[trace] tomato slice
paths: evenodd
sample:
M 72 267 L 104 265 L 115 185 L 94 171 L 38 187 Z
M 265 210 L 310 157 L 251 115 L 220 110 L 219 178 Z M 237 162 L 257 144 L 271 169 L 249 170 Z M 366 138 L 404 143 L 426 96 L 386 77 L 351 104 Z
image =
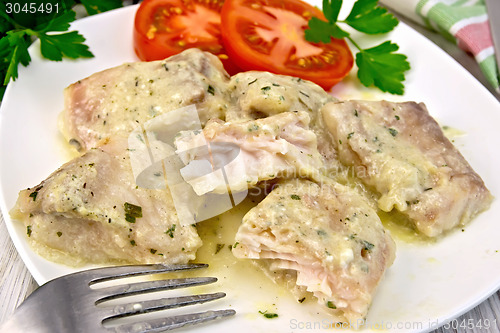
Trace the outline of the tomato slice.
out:
M 311 43 L 306 40 L 304 31 L 307 27 L 309 19 L 314 16 L 325 20 L 323 13 L 317 8 L 299 0 L 226 0 L 222 8 L 221 16 L 222 38 L 224 46 L 230 58 L 243 70 L 256 70 L 269 71 L 275 73 L 296 76 L 315 82 L 327 90 L 344 78 L 349 72 L 353 65 L 353 56 L 345 40 L 332 39 L 330 43 Z
M 134 49 L 139 58 L 144 61 L 160 60 L 183 51 L 189 48 L 196 48 L 213 53 L 219 57 L 223 63 L 226 70 L 232 74 L 238 70 L 234 64 L 230 61 L 222 45 L 220 26 L 221 19 L 220 13 L 224 0 L 143 0 L 136 13 L 134 25 Z

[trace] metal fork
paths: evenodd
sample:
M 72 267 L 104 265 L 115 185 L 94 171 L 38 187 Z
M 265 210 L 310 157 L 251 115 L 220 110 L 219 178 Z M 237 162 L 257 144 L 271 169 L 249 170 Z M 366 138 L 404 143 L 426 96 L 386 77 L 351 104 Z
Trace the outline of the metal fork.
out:
M 180 278 L 138 282 L 108 286 L 101 288 L 90 288 L 94 284 L 117 279 L 152 274 L 182 271 L 207 267 L 209 265 L 203 264 L 171 265 L 151 264 L 153 265 L 137 265 L 100 268 L 83 271 L 57 278 L 46 283 L 36 290 L 18 307 L 14 313 L 0 328 L 0 332 L 7 332 L 11 333 L 20 332 L 74 333 L 127 332 L 158 332 L 175 329 L 187 325 L 205 322 L 236 314 L 234 310 L 224 310 L 185 314 L 161 318 L 146 319 L 132 323 L 127 323 L 107 328 L 103 324 L 113 319 L 119 318 L 206 302 L 224 297 L 225 293 L 220 292 L 209 294 L 172 297 L 108 306 L 96 306 L 103 302 L 127 296 L 138 295 L 163 290 L 168 290 L 202 285 L 216 282 L 217 278 L 209 277 Z

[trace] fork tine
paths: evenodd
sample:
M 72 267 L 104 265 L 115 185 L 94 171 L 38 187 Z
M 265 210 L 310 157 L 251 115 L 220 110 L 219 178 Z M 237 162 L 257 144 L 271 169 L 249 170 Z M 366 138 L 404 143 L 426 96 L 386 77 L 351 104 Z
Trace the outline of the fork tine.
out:
M 102 297 L 96 300 L 96 304 L 98 304 L 110 300 L 123 297 L 146 293 L 158 291 L 183 288 L 208 284 L 216 282 L 218 278 L 212 277 L 199 277 L 195 278 L 186 278 L 172 279 L 149 281 L 135 283 L 129 284 L 125 284 L 98 289 L 94 290 Z
M 216 293 L 185 296 L 174 297 L 128 303 L 111 307 L 103 312 L 104 314 L 103 322 L 118 318 L 158 311 L 182 307 L 196 304 L 200 304 L 222 298 L 226 296 L 226 294 L 221 292 Z
M 204 268 L 208 266 L 207 264 L 173 264 L 169 265 L 157 264 L 150 264 L 146 265 L 130 265 L 109 267 L 92 269 L 84 272 L 76 273 L 82 276 L 86 276 L 89 280 L 89 285 L 101 282 L 122 278 L 136 276 L 170 272 Z
M 189 314 L 169 317 L 151 320 L 138 323 L 126 324 L 115 327 L 115 333 L 146 333 L 159 332 L 179 328 L 188 325 L 197 324 L 234 315 L 236 311 L 232 310 L 220 310 L 218 311 L 210 311 L 199 313 Z

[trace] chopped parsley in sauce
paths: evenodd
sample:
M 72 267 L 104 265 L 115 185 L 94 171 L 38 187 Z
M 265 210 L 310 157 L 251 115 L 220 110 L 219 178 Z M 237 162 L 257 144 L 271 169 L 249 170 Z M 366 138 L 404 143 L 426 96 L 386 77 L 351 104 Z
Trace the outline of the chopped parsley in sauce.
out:
M 33 198 L 33 201 L 35 201 L 38 194 L 38 190 L 39 192 L 43 187 L 44 186 L 40 186 L 36 188 L 33 192 L 29 194 L 29 197 Z
M 173 224 L 165 233 L 171 237 L 169 238 L 174 238 L 174 234 L 173 234 L 176 228 L 176 224 Z
M 225 244 L 218 243 L 217 245 L 216 243 L 216 247 L 215 254 L 218 254 L 225 246 Z
M 266 311 L 262 312 L 264 311 L 260 311 L 258 312 L 264 316 L 264 317 L 268 319 L 277 318 L 278 316 L 278 314 L 276 313 L 269 313 Z
M 394 137 L 397 137 L 395 136 L 399 133 L 398 132 L 397 130 L 393 128 L 389 128 L 388 130 L 390 134 Z
M 326 304 L 328 308 L 332 309 L 336 309 L 336 308 L 335 304 L 331 301 L 328 301 L 327 304 Z
M 127 222 L 134 223 L 136 222 L 136 218 L 140 218 L 143 216 L 142 213 L 142 208 L 139 206 L 125 202 L 124 205 L 125 215 L 125 219 Z

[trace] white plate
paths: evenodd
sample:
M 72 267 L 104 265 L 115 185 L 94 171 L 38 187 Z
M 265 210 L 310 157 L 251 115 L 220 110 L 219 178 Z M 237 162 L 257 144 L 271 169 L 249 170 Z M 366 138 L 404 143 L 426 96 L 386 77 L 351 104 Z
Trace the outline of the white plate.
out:
M 129 61 L 137 60 L 132 48 L 132 25 L 136 7 L 128 7 L 77 21 L 72 26 L 85 36 L 95 58 L 72 61 L 52 62 L 40 58 L 38 44 L 31 48 L 32 62 L 27 68 L 21 67 L 18 80 L 8 86 L 0 111 L 0 205 L 10 234 L 23 260 L 39 284 L 74 270 L 44 260 L 33 252 L 26 243 L 26 230 L 20 223 L 11 220 L 8 213 L 15 203 L 19 190 L 36 185 L 69 158 L 57 128 L 57 117 L 63 106 L 63 89 L 68 85 L 95 72 Z M 469 310 L 500 288 L 500 225 L 498 221 L 500 202 L 495 200 L 490 210 L 482 214 L 463 230 L 454 232 L 434 244 L 409 244 L 398 240 L 397 259 L 380 285 L 368 316 L 368 331 L 383 328 L 396 332 L 419 332 L 428 331 Z M 399 97 L 381 94 L 372 89 L 361 88 L 352 75 L 332 90 L 339 97 L 422 101 L 441 123 L 461 130 L 467 134 L 457 139 L 455 143 L 472 166 L 482 177 L 493 194 L 497 196 L 500 192 L 500 157 L 497 153 L 499 145 L 500 105 L 487 90 L 452 59 L 436 46 L 404 24 L 400 24 L 390 36 L 409 57 L 412 69 L 407 76 L 405 96 Z M 236 327 L 241 332 L 311 332 L 324 330 L 331 323 L 329 318 L 295 302 L 279 288 L 269 289 L 267 281 L 256 281 L 249 277 L 230 283 L 232 272 L 220 280 L 220 288 L 228 293 L 228 297 L 217 306 L 231 306 L 239 312 L 234 319 L 194 330 L 210 332 L 231 331 Z M 257 311 L 267 309 L 279 313 L 279 318 L 270 320 L 259 315 Z M 377 40 L 372 38 L 367 40 L 372 46 Z

